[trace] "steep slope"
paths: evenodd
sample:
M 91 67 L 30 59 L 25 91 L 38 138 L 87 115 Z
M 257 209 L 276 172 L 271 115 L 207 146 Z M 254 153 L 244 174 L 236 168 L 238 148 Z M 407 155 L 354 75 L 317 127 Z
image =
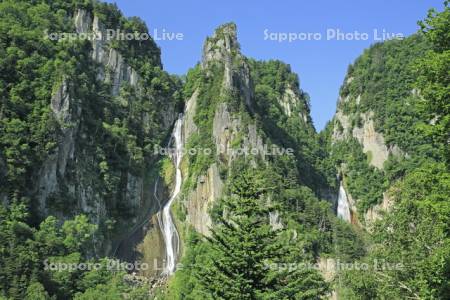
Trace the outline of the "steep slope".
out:
M 150 191 L 151 181 L 156 179 L 150 176 L 155 160 L 152 150 L 165 139 L 177 115 L 177 104 L 180 99 L 177 95 L 180 83 L 161 70 L 160 51 L 152 40 L 128 40 L 108 39 L 106 30 L 112 28 L 126 32 L 148 32 L 146 26 L 137 18 L 125 19 L 113 5 L 94 2 L 76 1 L 71 4 L 55 1 L 33 5 L 21 1 L 15 5 L 8 1 L 1 4 L 4 17 L 16 19 L 2 27 L 3 37 L 1 42 L 5 61 L 12 63 L 2 65 L 2 83 L 0 161 L 5 162 L 0 193 L 3 204 L 24 200 L 33 210 L 33 220 L 37 223 L 39 219 L 52 214 L 65 219 L 81 213 L 88 215 L 91 221 L 101 227 L 97 235 L 99 252 L 109 253 L 113 241 L 160 207 Z M 94 39 L 56 39 L 61 33 L 72 32 L 79 35 L 96 34 Z M 29 37 L 22 37 L 25 31 Z
M 202 62 L 189 71 L 184 90 L 186 101 L 183 127 L 184 151 L 182 166 L 183 187 L 181 196 L 174 203 L 174 213 L 183 243 L 180 261 L 182 267 L 171 280 L 166 295 L 167 299 L 181 299 L 182 295 L 195 297 L 200 292 L 197 280 L 191 273 L 207 266 L 200 262 L 208 260 L 208 246 L 204 237 L 211 236 L 211 229 L 217 226 L 217 219 L 225 214 L 223 200 L 232 195 L 230 189 L 239 174 L 249 171 L 270 183 L 265 197 L 260 200 L 265 207 L 277 207 L 266 216 L 273 229 L 285 229 L 291 237 L 285 242 L 305 250 L 290 259 L 293 263 L 308 262 L 315 263 L 323 253 L 333 254 L 338 247 L 331 247 L 334 240 L 338 246 L 341 235 L 335 232 L 347 231 L 348 244 L 358 239 L 348 228 L 336 221 L 332 210 L 337 191 L 332 172 L 324 172 L 320 160 L 327 155 L 321 146 L 321 142 L 313 127 L 309 113 L 308 95 L 300 89 L 297 75 L 291 72 L 289 66 L 279 61 L 255 61 L 242 56 L 237 39 L 236 27 L 233 23 L 223 25 L 216 30 L 213 36 L 207 38 L 204 46 Z
M 450 25 L 450 11 L 447 2 L 443 12 L 430 11 L 425 21 L 421 22 L 422 31 L 408 38 L 376 44 L 364 52 L 350 67 L 341 91 L 336 115 L 325 131 L 332 162 L 339 173 L 342 192 L 339 196 L 339 207 L 344 211 L 343 216 L 350 211 L 350 216 L 346 219 L 365 232 L 366 254 L 352 263 L 356 268 L 338 270 L 335 288 L 339 297 L 345 299 L 447 299 L 449 294 L 450 239 L 449 234 L 450 198 L 450 180 L 448 158 L 448 98 L 448 67 L 450 63 L 448 30 Z
M 214 35 L 206 40 L 202 63 L 192 70 L 188 76 L 185 93 L 190 97 L 186 104 L 184 139 L 186 144 L 186 153 L 191 152 L 195 155 L 185 155 L 184 160 L 185 183 L 183 189 L 187 204 L 186 208 L 187 216 L 198 231 L 205 234 L 211 223 L 207 213 L 213 202 L 222 196 L 223 189 L 232 170 L 243 164 L 258 166 L 262 164 L 276 166 L 280 176 L 285 176 L 286 184 L 307 185 L 314 188 L 319 187 L 321 182 L 314 180 L 322 175 L 314 168 L 315 153 L 319 151 L 317 137 L 309 115 L 309 105 L 307 95 L 299 89 L 297 76 L 290 71 L 289 66 L 277 61 L 259 62 L 245 58 L 240 52 L 234 24 L 226 24 L 217 29 Z M 326 186 L 326 182 L 322 181 L 322 186 Z
M 418 110 L 418 104 L 421 100 L 420 94 L 414 87 L 415 77 L 413 70 L 415 60 L 424 55 L 428 47 L 422 35 L 416 35 L 403 40 L 394 40 L 372 46 L 350 66 L 345 81 L 341 88 L 336 114 L 330 125 L 332 160 L 338 168 L 338 172 L 348 194 L 352 212 L 359 217 L 359 221 L 372 221 L 377 218 L 379 210 L 386 209 L 390 204 L 389 196 L 386 192 L 392 184 L 415 166 L 425 157 L 431 158 L 435 155 L 428 145 L 429 141 L 415 128 L 419 122 L 428 122 Z M 358 223 L 358 218 L 353 219 Z
M 185 82 L 162 71 L 159 49 L 151 38 L 122 40 L 107 38 L 109 28 L 131 34 L 149 32 L 145 24 L 137 18 L 125 19 L 115 5 L 86 0 L 4 1 L 0 3 L 0 235 L 0 298 L 17 299 L 217 299 L 318 299 L 330 295 L 346 299 L 447 299 L 450 292 L 450 242 L 450 180 L 448 160 L 448 123 L 449 10 L 430 13 L 422 32 L 400 41 L 395 40 L 373 45 L 350 66 L 340 92 L 336 115 L 323 132 L 316 133 L 311 119 L 309 97 L 288 65 L 279 61 L 256 61 L 241 54 L 235 23 L 223 24 L 205 41 L 201 62 L 188 72 Z M 118 265 L 107 256 L 133 263 Z M 94 34 L 94 39 L 79 38 Z

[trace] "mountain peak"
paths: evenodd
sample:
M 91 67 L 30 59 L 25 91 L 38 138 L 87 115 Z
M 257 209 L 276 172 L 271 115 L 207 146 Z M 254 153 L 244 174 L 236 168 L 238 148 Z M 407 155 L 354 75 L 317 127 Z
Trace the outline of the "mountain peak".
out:
M 212 36 L 207 38 L 204 45 L 203 50 L 202 66 L 205 67 L 212 61 L 230 61 L 235 55 L 240 54 L 240 46 L 237 40 L 237 28 L 235 23 L 227 23 L 222 25 L 217 28 Z

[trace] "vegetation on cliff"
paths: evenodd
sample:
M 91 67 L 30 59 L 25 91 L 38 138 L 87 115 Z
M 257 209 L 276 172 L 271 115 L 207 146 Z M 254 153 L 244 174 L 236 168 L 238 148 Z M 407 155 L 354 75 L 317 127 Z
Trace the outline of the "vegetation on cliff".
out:
M 389 186 L 388 194 L 394 204 L 380 221 L 375 222 L 370 236 L 370 252 L 360 261 L 368 266 L 368 270 L 345 270 L 339 276 L 342 296 L 348 299 L 447 299 L 450 292 L 450 231 L 449 224 L 450 207 L 449 203 L 450 185 L 448 154 L 449 84 L 448 80 L 449 50 L 450 10 L 447 3 L 443 12 L 430 11 L 427 18 L 421 23 L 422 29 L 420 39 L 428 43 L 427 51 L 409 62 L 411 78 L 406 81 L 409 90 L 412 86 L 418 89 L 416 96 L 407 96 L 408 102 L 399 105 L 409 104 L 401 110 L 411 112 L 407 114 L 391 108 L 400 107 L 396 104 L 390 104 L 383 108 L 386 113 L 383 132 L 407 151 L 410 157 L 398 160 L 392 157 L 386 163 L 384 173 L 385 188 Z M 408 116 L 415 116 L 407 128 L 404 118 Z M 399 42 L 412 49 L 411 40 Z M 390 135 L 389 130 L 396 130 L 396 136 Z M 373 183 L 366 180 L 362 186 Z M 390 63 L 401 64 L 401 60 Z M 399 85 L 406 82 L 399 81 Z
M 159 48 L 152 39 L 144 41 L 113 41 L 103 46 L 120 66 L 96 60 L 92 40 L 65 39 L 58 41 L 48 38 L 47 32 L 74 32 L 79 29 L 73 20 L 79 17 L 85 27 L 90 27 L 94 17 L 106 28 L 119 28 L 126 32 L 148 32 L 145 23 L 137 18 L 124 18 L 115 5 L 87 0 L 5 1 L 0 6 L 0 240 L 0 299 L 148 299 L 156 295 L 160 299 L 320 299 L 330 296 L 332 289 L 343 299 L 447 299 L 450 292 L 450 184 L 449 119 L 450 12 L 447 1 L 443 12 L 430 11 L 419 32 L 403 40 L 394 40 L 376 44 L 368 49 L 350 66 L 342 88 L 336 116 L 320 134 L 315 131 L 310 115 L 309 95 L 301 89 L 298 76 L 284 63 L 276 60 L 256 61 L 241 54 L 234 23 L 223 24 L 206 41 L 202 60 L 181 79 L 162 70 Z M 154 147 L 167 143 L 171 124 L 189 99 L 195 101 L 195 109 L 187 113 L 193 124 L 183 146 L 188 153 L 182 162 L 183 178 L 182 194 L 186 201 L 176 203 L 175 222 L 183 229 L 179 269 L 167 282 L 167 288 L 151 289 L 147 282 L 133 282 L 123 268 L 111 268 L 111 246 L 128 228 L 134 228 L 151 203 L 149 194 L 158 192 L 148 178 L 159 176 L 163 185 L 173 185 L 174 169 L 170 160 L 153 153 Z M 334 209 L 340 179 L 355 204 L 359 219 L 350 224 L 336 218 Z M 367 151 L 360 133 L 371 121 L 370 135 L 380 137 L 376 144 L 388 154 L 382 166 L 372 164 L 375 152 Z M 273 155 L 220 152 L 220 146 L 232 151 L 246 146 L 264 151 L 264 146 L 291 149 L 292 153 Z M 343 263 L 367 265 L 367 269 L 359 268 L 324 270 L 314 267 L 326 258 Z M 389 202 L 376 220 L 365 217 L 385 199 Z M 207 232 L 196 231 L 192 210 L 201 215 Z M 198 192 L 200 201 L 191 204 L 189 196 Z

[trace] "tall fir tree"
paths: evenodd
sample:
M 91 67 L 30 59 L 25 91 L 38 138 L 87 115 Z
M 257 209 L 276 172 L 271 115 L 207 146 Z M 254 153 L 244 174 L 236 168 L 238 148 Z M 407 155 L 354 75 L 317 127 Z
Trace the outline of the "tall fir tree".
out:
M 328 286 L 317 271 L 307 268 L 303 261 L 289 261 L 303 250 L 295 248 L 286 230 L 273 228 L 269 221 L 269 213 L 273 208 L 266 201 L 270 188 L 267 188 L 268 178 L 259 176 L 254 170 L 245 170 L 234 178 L 230 191 L 232 196 L 222 199 L 223 213 L 217 216 L 217 224 L 212 231 L 211 237 L 207 238 L 211 248 L 207 262 L 196 269 L 196 275 L 206 295 L 216 299 L 320 299 L 328 294 Z

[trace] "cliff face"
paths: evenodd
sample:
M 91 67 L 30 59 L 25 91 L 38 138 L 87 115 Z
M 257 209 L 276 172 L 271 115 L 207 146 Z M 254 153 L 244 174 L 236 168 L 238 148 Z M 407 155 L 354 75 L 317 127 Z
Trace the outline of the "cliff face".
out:
M 49 139 L 50 150 L 30 165 L 28 172 L 32 176 L 27 191 L 19 192 L 31 200 L 30 205 L 38 216 L 56 215 L 63 220 L 77 214 L 85 214 L 100 227 L 99 241 L 104 239 L 102 252 L 111 252 L 115 240 L 126 233 L 133 225 L 159 210 L 159 205 L 150 190 L 157 176 L 153 146 L 162 143 L 168 133 L 177 115 L 179 83 L 161 70 L 159 50 L 151 39 L 137 43 L 107 39 L 106 30 L 110 28 L 126 30 L 127 26 L 147 31 L 145 25 L 135 20 L 127 20 L 112 6 L 100 3 L 92 8 L 77 9 L 67 16 L 67 28 L 78 34 L 93 34 L 99 38 L 70 41 L 51 41 L 52 46 L 59 49 L 60 54 L 72 51 L 77 53 L 64 62 L 69 66 L 58 68 L 59 78 L 53 83 L 53 91 L 45 107 L 46 113 L 41 119 L 49 118 L 48 125 L 56 133 Z M 5 192 L 1 198 L 4 204 L 13 200 L 5 195 L 15 193 L 11 190 Z M 10 175 L 1 155 L 0 172 Z M 50 53 L 48 59 L 57 65 L 60 58 Z M 1 189 L 8 188 L 7 182 Z
M 425 51 L 426 46 L 420 36 L 413 36 L 404 40 L 390 41 L 372 46 L 350 66 L 345 80 L 341 88 L 336 113 L 330 125 L 331 155 L 337 163 L 338 175 L 344 182 L 347 192 L 352 200 L 351 207 L 352 211 L 358 215 L 363 223 L 371 223 L 380 216 L 381 212 L 390 208 L 391 202 L 388 190 L 400 173 L 405 172 L 409 161 L 423 142 L 413 129 L 421 119 L 414 107 L 419 98 L 413 87 L 414 78 L 411 63 Z M 397 167 L 398 174 L 392 174 Z
M 231 176 L 241 168 L 265 169 L 277 180 L 287 179 L 282 188 L 294 190 L 303 186 L 320 199 L 323 191 L 331 192 L 325 174 L 320 170 L 321 148 L 311 120 L 308 95 L 301 90 L 297 75 L 293 73 L 288 65 L 278 61 L 261 62 L 247 58 L 240 52 L 235 24 L 226 24 L 220 27 L 205 42 L 201 64 L 195 67 L 183 88 L 180 82 L 161 70 L 159 49 L 151 39 L 139 42 L 107 40 L 107 29 L 148 31 L 143 23 L 135 19 L 126 19 L 111 5 L 97 4 L 69 12 L 64 27 L 53 29 L 81 34 L 93 34 L 96 38 L 89 40 L 61 41 L 48 41 L 50 49 L 47 59 L 54 65 L 55 73 L 50 95 L 42 101 L 45 124 L 53 132 L 44 143 L 46 152 L 31 162 L 21 179 L 30 188 L 26 191 L 17 191 L 5 155 L 0 152 L 0 173 L 12 178 L 8 184 L 2 185 L 1 201 L 7 204 L 13 200 L 9 195 L 17 194 L 30 200 L 30 205 L 38 216 L 56 215 L 61 221 L 78 214 L 86 214 L 100 229 L 97 238 L 103 245 L 102 252 L 130 258 L 132 254 L 128 253 L 123 241 L 135 244 L 139 242 L 141 224 L 161 209 L 168 195 L 166 185 L 157 183 L 161 174 L 160 156 L 152 152 L 155 146 L 164 146 L 182 105 L 181 93 L 185 96 L 183 127 L 183 141 L 186 152 L 182 164 L 184 182 L 182 192 L 185 201 L 179 202 L 187 223 L 200 233 L 207 235 L 212 224 L 211 211 L 219 198 L 226 196 Z M 163 252 L 157 226 L 153 217 L 149 227 L 159 255 Z M 269 217 L 274 227 L 285 227 L 286 212 L 280 211 Z M 196 150 L 196 154 L 190 154 L 189 150 Z
M 57 32 L 73 32 L 80 35 L 93 34 L 94 39 L 46 40 L 43 62 L 52 66 L 47 74 L 35 77 L 50 86 L 40 99 L 30 98 L 30 110 L 20 116 L 2 108 L 0 118 L 12 128 L 19 122 L 25 123 L 24 140 L 32 145 L 35 155 L 30 154 L 25 146 L 23 153 L 12 152 L 19 147 L 13 139 L 1 139 L 0 172 L 6 179 L 0 190 L 0 200 L 7 205 L 17 199 L 26 200 L 37 219 L 54 214 L 61 221 L 84 213 L 100 228 L 96 234 L 98 255 L 109 254 L 132 259 L 134 254 L 125 244 L 137 245 L 148 228 L 158 253 L 146 257 L 160 258 L 163 248 L 155 219 L 151 217 L 161 209 L 168 197 L 168 181 L 161 180 L 161 156 L 153 151 L 156 146 L 166 146 L 174 122 L 183 106 L 181 96 L 185 95 L 183 126 L 183 142 L 186 150 L 198 149 L 199 153 L 185 155 L 182 164 L 184 182 L 182 191 L 185 202 L 179 202 L 188 224 L 207 236 L 213 223 L 210 211 L 220 197 L 225 196 L 231 175 L 241 167 L 276 169 L 275 175 L 277 179 L 287 176 L 289 184 L 313 186 L 314 178 L 308 170 L 315 170 L 313 157 L 308 155 L 316 145 L 316 134 L 309 115 L 308 97 L 299 87 L 298 78 L 287 65 L 277 61 L 259 62 L 246 58 L 240 51 L 235 24 L 227 24 L 220 27 L 205 42 L 202 61 L 188 78 L 183 89 L 180 81 L 161 70 L 160 52 L 153 40 L 137 41 L 106 40 L 108 29 L 146 32 L 148 28 L 138 19 L 125 19 L 113 5 L 94 2 L 89 5 L 67 5 L 64 18 L 55 23 L 51 30 Z M 283 211 L 269 217 L 274 227 L 283 226 Z M 20 86 L 22 80 L 12 76 L 10 86 Z M 142 231 L 143 222 L 151 219 L 148 226 Z M 21 174 L 14 174 L 12 170 L 21 170 Z M 33 128 L 36 119 L 40 126 Z M 29 158 L 25 163 L 21 156 Z M 37 130 L 40 135 L 32 135 Z
M 247 164 L 256 168 L 260 164 L 271 165 L 282 156 L 275 158 L 269 153 L 272 146 L 282 149 L 289 148 L 294 153 L 290 158 L 295 166 L 295 159 L 307 161 L 302 155 L 302 149 L 297 145 L 313 143 L 316 136 L 309 114 L 309 106 L 306 94 L 299 89 L 296 75 L 291 72 L 289 66 L 277 61 L 267 62 L 258 62 L 247 58 L 241 54 L 234 24 L 225 24 L 217 29 L 211 37 L 207 38 L 204 46 L 202 62 L 192 72 L 195 76 L 188 76 L 186 86 L 191 86 L 191 94 L 186 104 L 183 129 L 186 153 L 191 149 L 207 149 L 212 155 L 185 155 L 183 159 L 184 199 L 183 204 L 187 222 L 204 235 L 209 235 L 209 229 L 213 224 L 210 215 L 211 210 L 219 198 L 225 196 L 228 178 L 236 166 Z M 303 178 L 309 177 L 298 173 L 301 166 L 297 165 L 292 172 Z M 268 99 L 266 94 L 261 92 L 266 89 L 275 97 Z M 276 86 L 270 86 L 270 80 L 276 81 Z M 270 114 L 268 110 L 270 106 L 272 111 L 276 110 L 276 114 Z M 305 167 L 313 168 L 311 160 L 310 165 L 305 162 Z M 286 140 L 281 140 L 281 132 L 286 136 Z M 282 226 L 279 220 L 277 215 L 277 226 Z M 277 78 L 275 74 L 282 74 L 282 78 Z M 289 128 L 294 130 L 286 132 Z
M 333 132 L 333 141 L 341 141 L 352 137 L 358 140 L 362 147 L 365 154 L 370 156 L 369 164 L 379 169 L 382 169 L 385 162 L 390 154 L 399 155 L 399 149 L 397 146 L 387 147 L 383 134 L 382 134 L 374 129 L 373 112 L 363 113 L 355 117 L 362 119 L 361 120 L 360 127 L 352 127 L 349 120 L 350 117 L 338 109 L 335 116 L 335 121 L 338 125 L 335 126 Z
M 207 134 L 212 143 L 207 143 L 214 148 L 209 150 L 216 154 L 210 164 L 206 166 L 204 171 L 198 174 L 185 174 L 186 178 L 191 177 L 194 183 L 190 189 L 186 190 L 186 202 L 187 220 L 198 232 L 207 235 L 212 224 L 209 212 L 213 204 L 222 194 L 224 183 L 219 173 L 219 165 L 225 169 L 229 168 L 236 156 L 231 152 L 232 148 L 231 143 L 237 139 L 239 135 L 243 137 L 242 143 L 249 148 L 261 146 L 262 142 L 257 137 L 254 127 L 244 125 L 240 117 L 230 112 L 230 104 L 222 100 L 228 93 L 236 93 L 240 95 L 247 109 L 251 110 L 253 106 L 252 101 L 252 85 L 249 72 L 249 66 L 240 52 L 237 40 L 235 24 L 229 24 L 218 28 L 212 37 L 207 38 L 203 50 L 201 72 L 207 77 L 220 77 L 215 79 L 218 83 L 218 92 L 215 96 L 214 109 L 211 113 L 212 125 L 207 128 L 199 128 L 195 123 L 197 113 L 206 107 L 198 107 L 198 97 L 205 92 L 200 86 L 196 89 L 186 105 L 185 128 L 184 140 L 187 145 L 194 134 L 201 134 L 199 130 L 208 130 Z M 189 165 L 189 157 L 185 157 L 186 165 Z M 247 134 L 253 129 L 253 135 Z M 189 173 L 189 166 L 184 172 Z M 215 68 L 220 70 L 214 74 Z

